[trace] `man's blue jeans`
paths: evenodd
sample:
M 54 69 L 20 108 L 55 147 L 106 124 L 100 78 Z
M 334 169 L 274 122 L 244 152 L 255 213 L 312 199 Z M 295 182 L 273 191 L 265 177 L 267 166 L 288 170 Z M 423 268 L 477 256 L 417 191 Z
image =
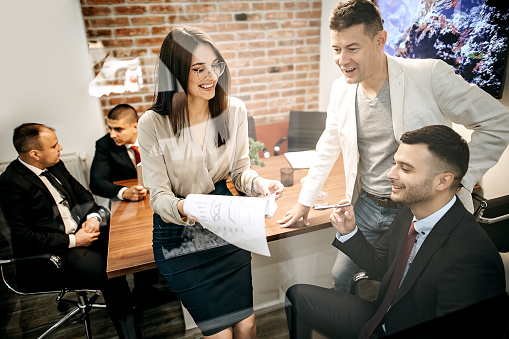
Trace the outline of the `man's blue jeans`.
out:
M 399 210 L 398 208 L 386 208 L 377 206 L 372 199 L 368 197 L 365 191 L 361 190 L 358 198 L 354 205 L 354 210 L 357 226 L 371 244 L 375 243 L 386 230 L 388 229 Z M 354 275 L 362 270 L 347 256 L 343 252 L 339 251 L 332 271 L 332 275 L 335 289 L 349 292 L 350 288 L 350 283 Z

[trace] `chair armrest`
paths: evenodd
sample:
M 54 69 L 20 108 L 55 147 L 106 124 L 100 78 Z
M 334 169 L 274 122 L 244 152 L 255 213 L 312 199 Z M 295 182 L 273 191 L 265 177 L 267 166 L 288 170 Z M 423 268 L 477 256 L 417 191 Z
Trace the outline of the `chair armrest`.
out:
M 100 227 L 104 227 L 109 225 L 110 224 L 110 220 L 111 214 L 109 210 L 102 206 L 100 206 L 99 209 L 98 214 L 101 216 L 102 220 L 100 224 Z
M 3 265 L 12 263 L 25 261 L 37 259 L 49 259 L 57 268 L 61 268 L 63 264 L 60 257 L 56 255 L 48 253 L 45 254 L 37 255 L 26 257 L 18 258 L 4 259 L 0 259 L 0 265 Z
M 286 137 L 281 138 L 279 141 L 278 140 L 274 147 L 274 155 L 279 155 L 280 149 L 280 145 L 284 142 L 288 140 L 288 138 Z
M 476 220 L 481 223 L 488 224 L 492 224 L 509 219 L 509 213 L 507 213 L 509 210 L 507 207 L 503 208 L 504 204 L 506 207 L 508 202 L 507 196 L 491 199 L 486 199 L 478 194 L 472 192 L 472 198 L 478 202 L 479 202 L 479 206 L 474 212 L 474 216 Z M 489 217 L 483 216 L 484 213 L 488 207 L 488 204 L 493 207 L 496 207 L 498 210 L 498 215 Z
M 382 277 L 374 275 L 371 275 L 367 272 L 362 272 L 356 273 L 353 277 L 350 284 L 350 294 L 356 295 L 356 287 L 358 283 L 362 280 L 370 280 L 381 281 Z

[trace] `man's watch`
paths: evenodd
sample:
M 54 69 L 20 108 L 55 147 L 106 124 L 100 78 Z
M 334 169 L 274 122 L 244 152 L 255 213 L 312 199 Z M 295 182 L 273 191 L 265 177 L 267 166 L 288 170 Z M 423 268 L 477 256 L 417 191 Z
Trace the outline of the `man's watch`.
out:
M 98 214 L 94 214 L 92 215 L 87 218 L 87 220 L 91 218 L 95 218 L 99 223 L 99 225 L 102 221 L 102 219 L 100 215 Z

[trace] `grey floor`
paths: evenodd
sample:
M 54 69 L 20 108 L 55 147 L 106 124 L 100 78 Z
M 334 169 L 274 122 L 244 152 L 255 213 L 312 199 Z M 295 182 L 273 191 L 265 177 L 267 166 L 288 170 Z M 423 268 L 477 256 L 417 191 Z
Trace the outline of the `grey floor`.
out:
M 66 312 L 60 312 L 56 309 L 55 295 L 19 297 L 1 285 L 0 292 L 0 338 L 35 338 L 41 334 L 54 323 L 64 316 Z M 170 297 L 161 304 L 149 307 L 141 308 L 139 312 L 140 327 L 144 338 L 182 338 L 187 339 L 202 338 L 200 331 L 196 329 L 186 331 L 180 303 L 172 294 L 166 282 L 161 281 L 156 286 L 162 290 L 167 290 Z M 283 339 L 289 338 L 284 309 L 280 308 L 271 311 L 263 310 L 256 312 L 256 318 L 258 338 Z M 117 338 L 116 332 L 105 309 L 94 309 L 90 314 L 94 338 Z M 66 324 L 51 334 L 48 338 L 85 338 L 85 332 L 82 324 L 78 324 L 75 317 Z M 368 299 L 373 298 L 376 292 L 376 283 L 366 282 L 361 288 L 361 296 Z M 318 334 L 315 338 L 322 338 Z
M 41 334 L 54 323 L 60 319 L 67 312 L 59 312 L 56 307 L 55 296 L 27 296 L 20 297 L 2 287 L 0 291 L 0 338 L 35 338 Z M 185 331 L 184 322 L 180 302 L 174 298 L 170 299 L 174 299 L 159 305 L 143 308 L 138 312 L 143 338 L 182 338 L 189 339 L 202 337 L 200 331 L 196 329 Z M 288 338 L 288 334 L 284 311 L 282 308 L 269 312 L 258 312 L 257 317 L 257 325 L 259 338 Z M 116 333 L 105 309 L 94 309 L 90 314 L 93 334 L 93 338 L 117 338 Z M 85 338 L 85 332 L 82 324 L 78 324 L 75 317 L 66 324 L 51 334 L 49 338 Z M 167 288 L 162 281 L 158 287 L 162 289 Z

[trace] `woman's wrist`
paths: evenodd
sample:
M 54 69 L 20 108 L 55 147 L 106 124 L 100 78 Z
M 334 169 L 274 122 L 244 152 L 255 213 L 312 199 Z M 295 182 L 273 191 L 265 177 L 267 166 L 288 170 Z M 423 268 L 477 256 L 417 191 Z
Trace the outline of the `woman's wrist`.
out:
M 183 220 L 184 219 L 187 217 L 187 214 L 184 213 L 184 209 L 183 208 L 185 199 L 180 199 L 177 203 L 177 208 L 179 213 Z
M 255 180 L 261 177 L 259 176 L 255 176 L 252 181 L 251 186 L 251 196 L 256 197 L 260 196 L 262 194 L 258 192 L 255 189 Z

